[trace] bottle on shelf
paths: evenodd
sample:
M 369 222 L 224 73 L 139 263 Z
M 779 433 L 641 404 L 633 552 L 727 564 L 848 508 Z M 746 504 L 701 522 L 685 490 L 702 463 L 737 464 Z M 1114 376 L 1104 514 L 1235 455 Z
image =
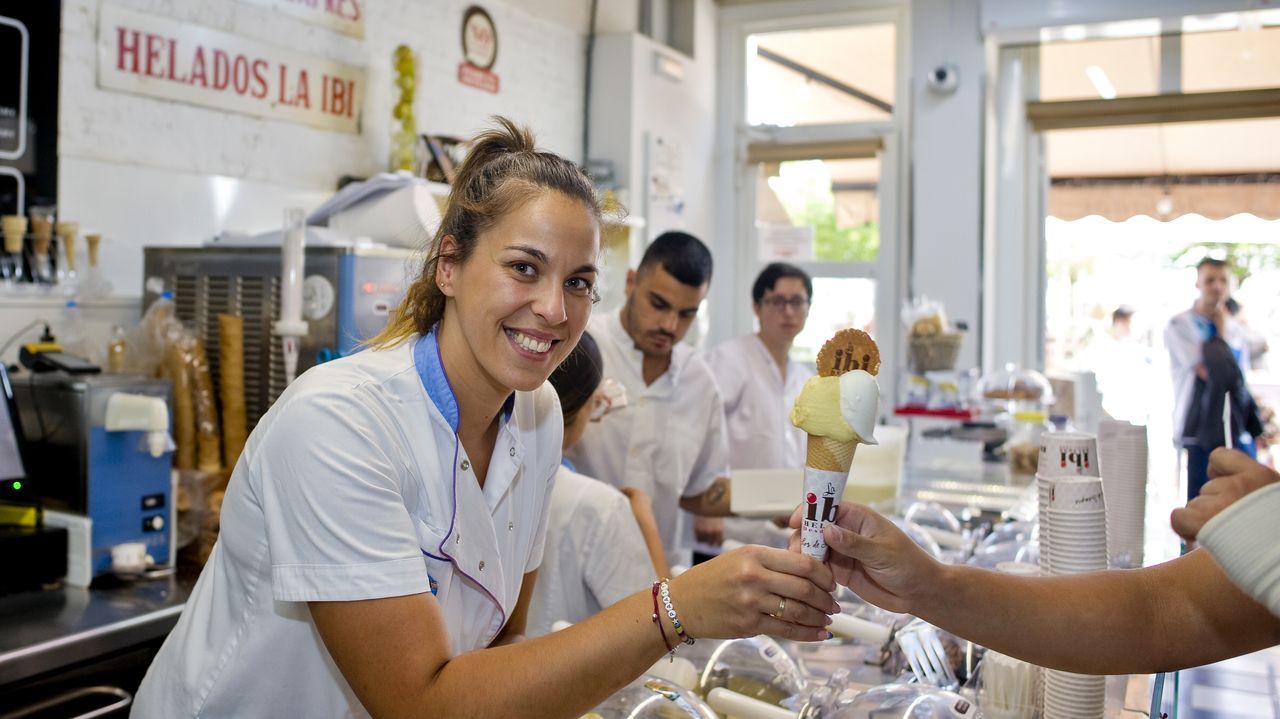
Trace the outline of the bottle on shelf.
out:
M 107 372 L 118 374 L 124 372 L 124 360 L 127 348 L 127 334 L 124 328 L 118 324 L 112 328 L 111 337 L 107 346 Z

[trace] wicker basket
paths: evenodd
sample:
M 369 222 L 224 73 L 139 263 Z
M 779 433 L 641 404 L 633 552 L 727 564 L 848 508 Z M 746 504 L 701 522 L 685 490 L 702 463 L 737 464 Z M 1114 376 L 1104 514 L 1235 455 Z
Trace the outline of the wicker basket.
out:
M 918 335 L 909 337 L 909 355 L 911 366 L 916 372 L 949 370 L 954 369 L 964 332 L 952 332 L 933 335 Z

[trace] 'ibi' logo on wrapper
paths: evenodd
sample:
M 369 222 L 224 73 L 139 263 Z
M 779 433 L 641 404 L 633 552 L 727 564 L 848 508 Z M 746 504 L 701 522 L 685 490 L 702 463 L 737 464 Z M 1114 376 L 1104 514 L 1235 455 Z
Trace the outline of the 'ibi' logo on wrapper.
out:
M 829 486 L 829 490 L 821 498 L 811 492 L 806 494 L 806 518 L 810 521 L 821 521 L 834 522 L 838 505 L 833 488 Z

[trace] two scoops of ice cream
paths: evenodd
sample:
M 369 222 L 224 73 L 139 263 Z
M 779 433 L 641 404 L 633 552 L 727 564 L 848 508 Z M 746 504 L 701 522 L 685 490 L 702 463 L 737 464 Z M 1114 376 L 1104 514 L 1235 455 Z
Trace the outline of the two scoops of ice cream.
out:
M 790 413 L 792 423 L 807 433 L 807 445 L 801 530 L 801 551 L 821 561 L 826 558 L 827 546 L 822 534 L 823 525 L 834 520 L 842 497 L 857 444 L 876 444 L 874 429 L 879 407 L 879 388 L 875 378 L 880 365 L 878 345 L 864 331 L 848 329 L 836 333 L 822 348 L 817 357 L 818 374 L 806 382 Z

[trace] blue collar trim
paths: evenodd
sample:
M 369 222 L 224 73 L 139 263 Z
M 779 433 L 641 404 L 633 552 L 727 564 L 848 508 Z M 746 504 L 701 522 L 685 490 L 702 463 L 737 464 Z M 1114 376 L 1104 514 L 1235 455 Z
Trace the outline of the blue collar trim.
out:
M 459 431 L 460 413 L 456 395 L 445 372 L 439 346 L 438 337 L 438 322 L 430 332 L 419 339 L 412 350 L 416 370 L 428 395 L 455 434 Z M 501 412 L 501 423 L 505 425 L 513 413 L 515 394 L 511 393 L 504 403 Z

